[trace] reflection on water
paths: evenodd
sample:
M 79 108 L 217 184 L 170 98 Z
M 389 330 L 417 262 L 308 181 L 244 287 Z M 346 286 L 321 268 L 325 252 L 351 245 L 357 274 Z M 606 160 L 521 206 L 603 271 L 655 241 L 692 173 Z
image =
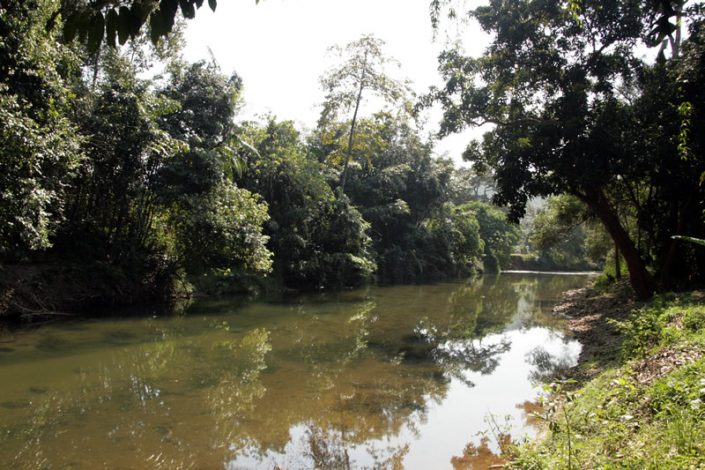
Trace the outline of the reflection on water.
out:
M 543 276 L 515 274 L 450 284 L 374 288 L 334 294 L 312 295 L 252 303 L 221 301 L 192 306 L 185 315 L 59 324 L 0 336 L 0 467 L 7 468 L 288 468 L 462 468 L 470 457 L 493 451 L 489 442 L 466 443 L 484 428 L 487 415 L 513 416 L 513 437 L 530 431 L 524 409 L 537 394 L 535 381 L 575 363 L 580 345 L 563 337 L 560 320 L 548 313 L 561 291 L 585 285 L 585 276 Z

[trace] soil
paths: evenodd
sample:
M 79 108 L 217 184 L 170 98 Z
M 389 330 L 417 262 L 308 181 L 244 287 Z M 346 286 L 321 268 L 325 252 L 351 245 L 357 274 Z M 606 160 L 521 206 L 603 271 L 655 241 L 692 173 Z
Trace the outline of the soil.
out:
M 678 345 L 680 346 L 669 347 L 649 357 L 642 360 L 633 367 L 636 374 L 636 380 L 643 385 L 647 385 L 665 376 L 673 370 L 684 365 L 694 362 L 701 358 L 705 353 L 704 348 L 700 345 Z
M 568 318 L 567 326 L 572 336 L 582 344 L 582 350 L 579 359 L 579 366 L 569 371 L 569 375 L 580 382 L 587 381 L 599 373 L 607 365 L 616 361 L 621 347 L 622 337 L 610 320 L 623 320 L 627 318 L 631 310 L 642 306 L 646 303 L 638 301 L 627 282 L 620 282 L 609 292 L 602 292 L 590 287 L 568 291 L 563 296 L 564 301 L 553 308 L 553 313 L 564 316 Z
M 622 282 L 613 287 L 610 292 L 600 292 L 593 288 L 582 288 L 564 293 L 562 302 L 553 309 L 554 313 L 568 318 L 567 326 L 572 336 L 583 344 L 578 366 L 568 371 L 568 375 L 580 384 L 590 380 L 611 364 L 618 365 L 619 355 L 622 343 L 622 337 L 610 320 L 624 321 L 628 317 L 631 311 L 644 306 L 648 302 L 638 301 L 627 282 Z M 633 367 L 638 382 L 645 385 L 667 375 L 670 371 L 705 356 L 705 347 L 693 345 L 678 345 L 663 349 L 637 362 Z M 672 325 L 682 329 L 682 318 L 677 317 L 672 320 Z M 690 295 L 702 295 L 705 300 L 705 294 L 695 292 Z

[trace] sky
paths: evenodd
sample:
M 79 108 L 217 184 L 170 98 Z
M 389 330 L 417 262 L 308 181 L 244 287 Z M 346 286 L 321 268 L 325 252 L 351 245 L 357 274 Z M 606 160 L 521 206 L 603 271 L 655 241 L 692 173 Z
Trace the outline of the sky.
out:
M 214 14 L 206 5 L 197 11 L 196 19 L 187 21 L 185 57 L 190 60 L 208 59 L 212 53 L 224 73 L 236 72 L 243 80 L 245 105 L 238 117 L 248 119 L 270 113 L 282 120 L 292 120 L 303 131 L 314 128 L 324 95 L 318 80 L 332 63 L 333 58 L 328 51 L 330 46 L 347 44 L 365 34 L 372 34 L 386 42 L 385 52 L 402 64 L 399 70 L 391 71 L 396 77 L 410 79 L 415 93 L 422 94 L 432 85 L 443 85 L 437 71 L 437 57 L 445 43 L 444 34 L 434 41 L 429 14 L 429 0 L 261 0 L 259 4 L 252 0 L 221 0 Z M 481 135 L 482 131 L 476 129 L 442 139 L 436 146 L 436 154 L 446 155 L 461 165 L 461 154 L 470 139 Z M 468 25 L 463 31 L 462 40 L 465 52 L 478 56 L 489 42 L 476 25 Z M 436 110 L 428 115 L 427 133 L 436 131 L 441 111 Z M 479 2 L 467 1 L 469 7 Z

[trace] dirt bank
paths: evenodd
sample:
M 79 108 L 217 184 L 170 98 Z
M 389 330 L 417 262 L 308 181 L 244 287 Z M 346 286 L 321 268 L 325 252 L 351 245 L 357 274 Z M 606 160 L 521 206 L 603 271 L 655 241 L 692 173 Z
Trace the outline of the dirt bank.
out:
M 572 336 L 582 344 L 582 350 L 579 359 L 579 365 L 570 371 L 570 376 L 582 382 L 591 378 L 601 371 L 604 366 L 617 360 L 623 338 L 610 320 L 616 320 L 620 321 L 626 319 L 632 309 L 642 307 L 646 303 L 637 301 L 633 292 L 626 281 L 613 286 L 608 292 L 598 290 L 590 287 L 573 290 L 564 293 L 562 302 L 553 308 L 553 313 L 568 318 L 567 326 Z
M 83 315 L 92 316 L 96 310 L 112 307 L 142 303 L 171 302 L 176 292 L 167 272 L 160 276 L 128 276 L 122 271 L 109 266 L 94 264 L 90 266 L 64 263 L 47 263 L 43 264 L 11 265 L 0 265 L 0 323 L 11 322 L 34 322 Z

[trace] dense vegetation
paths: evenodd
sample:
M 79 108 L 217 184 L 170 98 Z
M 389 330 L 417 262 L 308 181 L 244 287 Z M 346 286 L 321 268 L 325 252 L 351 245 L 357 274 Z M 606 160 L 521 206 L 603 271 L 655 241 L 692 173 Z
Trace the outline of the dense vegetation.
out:
M 577 390 L 572 382 L 557 382 L 546 388 L 553 392 L 543 415 L 550 427 L 544 440 L 517 447 L 506 446 L 507 457 L 513 460 L 512 468 L 701 468 L 705 462 L 705 405 L 705 352 L 704 343 L 705 309 L 701 292 L 687 295 L 669 295 L 658 297 L 650 305 L 633 309 L 625 319 L 611 321 L 614 328 L 620 332 L 621 348 L 614 354 L 603 352 L 598 360 L 584 365 L 584 369 L 597 368 L 601 373 Z
M 394 283 L 433 281 L 499 270 L 512 264 L 543 269 L 595 269 L 607 265 L 610 279 L 626 273 L 637 296 L 644 301 L 659 291 L 691 289 L 705 282 L 705 209 L 705 6 L 697 0 L 495 0 L 464 13 L 451 0 L 431 0 L 432 21 L 438 28 L 442 12 L 476 21 L 492 41 L 481 57 L 467 57 L 460 48 L 448 48 L 438 59 L 443 82 L 416 103 L 406 83 L 391 78 L 382 42 L 368 35 L 339 49 L 340 63 L 323 76 L 324 101 L 317 127 L 304 135 L 292 123 L 269 116 L 255 122 L 237 119 L 244 84 L 237 74 L 227 75 L 213 62 L 186 63 L 180 53 L 179 15 L 192 19 L 203 0 L 0 0 L 0 316 L 47 314 L 94 305 L 168 299 L 191 290 L 215 294 L 263 288 L 290 289 L 350 288 L 369 282 Z M 512 454 L 516 466 L 539 468 L 622 465 L 623 467 L 702 467 L 705 407 L 702 295 L 665 296 L 615 324 L 624 339 L 623 349 L 604 372 L 577 393 L 556 385 L 546 416 L 551 426 L 546 440 Z M 439 136 L 489 124 L 482 141 L 469 143 L 464 156 L 474 167 L 456 170 L 450 161 L 433 157 L 433 143 L 417 120 L 419 110 L 437 104 L 444 110 Z M 361 115 L 361 103 L 372 94 L 382 103 L 374 114 Z M 538 197 L 544 202 L 538 209 L 526 209 Z
M 114 303 L 168 298 L 184 288 L 216 293 L 241 291 L 256 287 L 309 289 L 353 287 L 376 279 L 382 283 L 439 280 L 505 267 L 518 232 L 502 211 L 471 197 L 455 203 L 451 183 L 458 178 L 451 162 L 432 158 L 432 142 L 425 139 L 412 114 L 407 87 L 384 76 L 382 42 L 367 36 L 341 50 L 341 66 L 322 78 L 327 94 L 318 127 L 304 136 L 290 123 L 268 117 L 259 122 L 237 121 L 243 83 L 237 75 L 226 76 L 214 62 L 185 63 L 180 57 L 180 34 L 153 43 L 138 33 L 123 47 L 92 47 L 45 26 L 48 20 L 61 21 L 55 17 L 55 1 L 5 2 L 0 16 L 2 69 L 0 88 L 2 144 L 0 159 L 0 253 L 3 270 L 2 310 L 18 313 L 51 312 L 68 304 Z M 374 116 L 358 116 L 357 109 L 368 93 L 377 93 L 387 104 Z M 57 284 L 58 296 L 52 296 L 50 284 Z
M 474 163 L 474 170 L 456 170 L 447 162 L 431 158 L 432 143 L 423 137 L 406 83 L 390 79 L 381 41 L 367 35 L 338 50 L 342 60 L 321 79 L 326 94 L 317 128 L 307 136 L 272 116 L 261 122 L 236 122 L 242 80 L 224 75 L 214 63 L 187 64 L 179 56 L 178 14 L 190 19 L 203 1 L 63 2 L 39 0 L 2 3 L 2 177 L 0 253 L 4 265 L 60 265 L 74 267 L 68 283 L 78 282 L 87 263 L 119 287 L 109 297 L 121 299 L 126 288 L 136 297 L 170 295 L 177 280 L 205 289 L 238 289 L 258 283 L 269 273 L 277 285 L 299 288 L 351 287 L 376 278 L 382 282 L 410 282 L 439 279 L 507 266 L 513 246 L 519 242 L 535 266 L 576 268 L 601 267 L 610 249 L 614 277 L 621 275 L 623 259 L 634 290 L 645 299 L 657 288 L 683 287 L 702 280 L 705 252 L 672 236 L 705 234 L 702 212 L 702 129 L 703 19 L 701 5 L 673 1 L 589 2 L 492 2 L 467 12 L 493 39 L 483 56 L 469 59 L 458 49 L 448 49 L 439 58 L 445 87 L 432 89 L 420 104 L 440 103 L 444 112 L 440 135 L 486 123 L 494 125 L 481 142 L 472 142 L 463 156 Z M 494 202 L 507 207 L 510 220 L 524 217 L 527 202 L 537 196 L 559 196 L 526 223 L 524 236 L 505 221 L 504 212 L 485 204 L 488 188 Z M 360 103 L 371 93 L 386 104 L 373 116 L 359 116 Z M 446 1 L 432 1 L 432 20 L 437 27 L 444 7 L 459 15 Z M 660 46 L 659 57 L 651 61 L 639 56 L 639 45 Z
M 622 268 L 621 257 L 614 251 L 612 242 L 603 227 L 580 201 L 567 195 L 549 197 L 540 207 L 527 207 L 527 212 L 521 223 L 522 240 L 519 241 L 518 252 L 514 256 L 514 262 L 527 268 L 542 270 L 595 270 L 604 269 L 606 273 L 613 278 L 621 275 Z M 617 266 L 613 265 L 616 259 Z
M 670 288 L 703 279 L 705 252 L 671 238 L 678 234 L 702 236 L 705 232 L 702 214 L 704 193 L 701 176 L 705 170 L 703 155 L 703 73 L 704 29 L 702 6 L 697 1 L 687 6 L 681 1 L 579 1 L 557 2 L 530 1 L 508 2 L 496 0 L 467 13 L 492 37 L 492 43 L 481 57 L 467 57 L 458 49 L 449 49 L 440 56 L 440 69 L 446 84 L 427 95 L 427 102 L 439 102 L 445 110 L 441 133 L 453 133 L 467 126 L 493 124 L 481 143 L 474 142 L 465 153 L 480 168 L 493 168 L 497 183 L 496 202 L 508 205 L 513 219 L 524 216 L 526 203 L 533 197 L 566 194 L 578 199 L 600 221 L 626 262 L 632 286 L 642 299 L 652 296 L 655 287 Z M 649 61 L 639 52 L 642 45 L 662 45 L 657 59 Z M 434 1 L 438 13 L 449 2 Z

